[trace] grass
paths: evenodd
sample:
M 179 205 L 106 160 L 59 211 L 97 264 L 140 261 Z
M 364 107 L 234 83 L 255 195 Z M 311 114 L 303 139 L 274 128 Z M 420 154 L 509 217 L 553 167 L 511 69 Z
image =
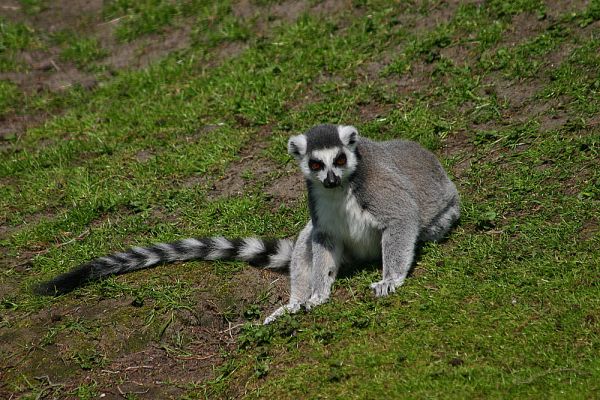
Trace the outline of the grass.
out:
M 0 31 L 2 34 L 0 37 L 0 51 L 15 50 L 20 50 L 26 48 L 34 42 L 33 33 L 32 29 L 22 23 L 12 23 L 2 19 L 0 22 Z
M 177 7 L 170 2 L 159 0 L 150 0 L 141 2 L 126 0 L 116 0 L 108 3 L 105 7 L 104 13 L 107 19 L 121 18 L 125 19 L 124 23 L 120 24 L 116 33 L 117 38 L 127 41 L 146 34 L 158 32 L 164 27 L 170 25 L 177 12 Z
M 60 109 L 60 114 L 23 133 L 4 136 L 0 164 L 0 245 L 5 256 L 0 275 L 2 352 L 12 361 L 5 370 L 5 392 L 32 397 L 48 393 L 91 398 L 110 389 L 102 370 L 123 368 L 123 360 L 160 347 L 165 362 L 205 355 L 196 346 L 211 339 L 198 334 L 199 327 L 222 326 L 211 334 L 235 337 L 214 356 L 214 373 L 175 380 L 166 371 L 153 378 L 164 396 L 176 389 L 178 397 L 321 398 L 485 397 L 498 398 L 592 398 L 600 393 L 600 326 L 598 206 L 600 181 L 598 170 L 600 95 L 598 1 L 580 10 L 556 13 L 549 1 L 491 1 L 481 5 L 371 1 L 355 2 L 350 10 L 319 14 L 312 9 L 287 17 L 268 16 L 272 2 L 253 3 L 259 12 L 246 19 L 234 13 L 232 4 L 206 5 L 202 2 L 107 2 L 102 11 L 105 22 L 117 19 L 116 39 L 130 41 L 190 23 L 203 22 L 190 30 L 190 45 L 141 70 L 123 69 L 104 79 L 94 90 L 75 88 L 63 93 L 22 94 L 16 84 L 0 81 L 0 114 Z M 304 194 L 290 202 L 271 197 L 268 187 L 284 182 L 293 163 L 284 153 L 286 138 L 322 121 L 355 124 L 364 135 L 379 140 L 402 137 L 412 139 L 437 152 L 461 190 L 463 213 L 461 222 L 445 243 L 425 245 L 411 277 L 396 295 L 375 300 L 367 287 L 380 273 L 372 268 L 338 280 L 330 303 L 265 327 L 253 323 L 273 309 L 270 285 L 251 290 L 243 263 L 186 263 L 109 279 L 55 299 L 32 296 L 31 285 L 94 257 L 135 245 L 203 235 L 244 236 L 254 234 L 279 237 L 294 236 L 308 219 Z M 54 38 L 63 58 L 86 70 L 108 54 L 92 36 Z M 4 24 L 3 48 L 13 56 L 35 42 L 27 25 Z M 214 189 L 239 172 L 244 195 L 222 196 Z M 538 21 L 536 27 L 515 40 L 522 18 Z M 226 58 L 222 50 L 241 48 Z M 41 10 L 44 2 L 27 2 Z M 209 309 L 223 317 L 213 321 Z
M 61 52 L 61 58 L 67 61 L 71 61 L 80 67 L 84 67 L 91 64 L 93 62 L 102 58 L 107 54 L 106 50 L 102 49 L 97 40 L 92 38 L 82 38 L 84 39 L 73 40 L 68 47 Z
M 23 23 L 13 23 L 0 17 L 0 72 L 6 72 L 19 69 L 21 66 L 19 62 L 15 58 L 15 53 L 26 48 L 36 46 L 38 43 L 37 39 L 32 29 Z

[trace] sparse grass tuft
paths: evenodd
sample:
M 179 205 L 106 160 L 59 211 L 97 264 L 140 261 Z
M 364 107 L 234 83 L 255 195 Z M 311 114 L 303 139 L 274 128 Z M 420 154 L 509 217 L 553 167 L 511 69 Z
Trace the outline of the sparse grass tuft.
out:
M 26 14 L 30 15 L 34 15 L 39 13 L 40 12 L 45 8 L 46 4 L 45 4 L 47 0 L 18 0 Z
M 129 41 L 146 34 L 158 32 L 165 27 L 170 25 L 177 13 L 177 8 L 172 2 L 161 0 L 147 0 L 143 1 L 123 0 L 113 0 L 106 4 L 104 10 L 104 15 L 107 20 L 119 18 L 120 20 L 116 33 L 117 38 L 124 41 Z
M 65 60 L 74 62 L 76 64 L 81 68 L 85 68 L 90 64 L 95 61 L 102 58 L 107 55 L 107 50 L 102 49 L 97 39 L 91 38 L 83 38 L 72 41 L 61 53 L 61 58 Z
M 7 81 L 0 81 L 0 116 L 14 110 L 14 105 L 18 103 L 20 93 L 17 87 L 13 84 Z
M 4 18 L 0 18 L 0 54 L 8 50 L 21 50 L 31 45 L 34 41 L 33 30 L 23 23 L 14 23 L 4 20 Z

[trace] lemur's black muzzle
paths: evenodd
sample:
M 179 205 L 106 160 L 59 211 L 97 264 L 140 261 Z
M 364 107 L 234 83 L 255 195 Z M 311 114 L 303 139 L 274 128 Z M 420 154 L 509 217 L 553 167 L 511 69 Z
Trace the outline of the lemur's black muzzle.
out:
M 336 175 L 331 171 L 329 171 L 328 170 L 326 179 L 323 182 L 325 188 L 333 188 L 338 187 L 341 183 L 341 178 Z

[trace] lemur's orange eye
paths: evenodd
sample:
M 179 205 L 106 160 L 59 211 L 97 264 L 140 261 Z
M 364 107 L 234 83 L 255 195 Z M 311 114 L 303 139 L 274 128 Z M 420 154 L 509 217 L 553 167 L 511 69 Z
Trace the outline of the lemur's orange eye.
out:
M 322 162 L 314 160 L 310 160 L 309 163 L 309 168 L 313 171 L 318 171 L 322 169 L 323 167 L 323 166 Z
M 345 166 L 347 162 L 347 158 L 345 154 L 343 153 L 342 153 L 334 160 L 335 165 L 340 166 Z

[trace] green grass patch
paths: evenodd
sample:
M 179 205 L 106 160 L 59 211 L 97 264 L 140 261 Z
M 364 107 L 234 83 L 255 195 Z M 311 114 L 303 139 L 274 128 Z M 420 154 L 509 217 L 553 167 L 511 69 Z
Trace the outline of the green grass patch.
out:
M 46 0 L 19 0 L 19 2 L 25 13 L 29 15 L 34 15 L 39 13 L 45 9 L 46 5 Z
M 24 23 L 15 23 L 8 21 L 4 18 L 0 16 L 0 72 L 6 72 L 15 70 L 19 70 L 23 68 L 22 63 L 16 59 L 16 55 L 19 51 L 27 48 L 39 46 L 40 42 L 33 29 Z
M 0 81 L 0 116 L 12 111 L 14 111 L 14 105 L 18 103 L 20 95 L 19 89 L 13 84 L 7 81 Z
M 0 20 L 0 54 L 8 50 L 22 50 L 35 43 L 34 30 L 23 23 L 14 23 L 7 21 L 2 17 Z
M 177 8 L 172 2 L 160 0 L 134 1 L 125 0 L 115 0 L 105 4 L 104 13 L 106 19 L 111 20 L 117 18 L 121 20 L 115 33 L 118 39 L 125 41 L 130 41 L 142 35 L 161 31 L 165 27 L 170 25 L 177 13 Z
M 593 39 L 572 51 L 567 61 L 554 70 L 551 75 L 552 83 L 540 94 L 539 98 L 558 98 L 562 96 L 568 98 L 571 106 L 581 113 L 581 116 L 585 118 L 597 113 L 600 109 L 600 101 L 597 95 L 600 93 L 600 70 L 599 66 L 600 58 L 599 54 L 600 46 L 600 40 Z
M 107 51 L 101 47 L 97 39 L 93 38 L 83 38 L 72 41 L 61 53 L 60 56 L 63 60 L 74 62 L 79 68 L 86 68 L 93 62 L 99 60 L 107 55 Z

